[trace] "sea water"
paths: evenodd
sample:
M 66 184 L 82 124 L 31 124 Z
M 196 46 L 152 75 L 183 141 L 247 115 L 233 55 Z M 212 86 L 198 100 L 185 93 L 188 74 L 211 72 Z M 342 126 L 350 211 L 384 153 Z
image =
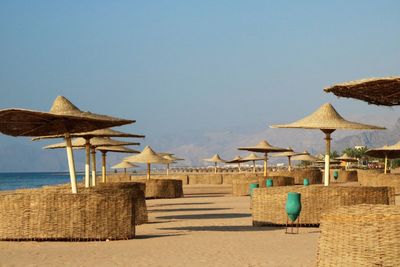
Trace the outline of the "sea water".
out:
M 40 187 L 46 185 L 50 185 L 70 183 L 70 178 L 69 173 L 63 172 L 46 172 L 24 173 L 19 173 L 16 172 L 12 173 L 0 173 L 0 190 L 12 190 L 24 188 L 35 188 Z M 82 181 L 84 175 L 80 174 L 76 175 L 78 182 Z

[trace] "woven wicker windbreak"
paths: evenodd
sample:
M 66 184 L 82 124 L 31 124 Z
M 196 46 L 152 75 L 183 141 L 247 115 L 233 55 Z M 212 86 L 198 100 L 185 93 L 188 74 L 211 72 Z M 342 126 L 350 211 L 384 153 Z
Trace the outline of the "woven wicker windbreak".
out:
M 346 266 L 400 266 L 400 206 L 390 205 L 366 205 L 364 204 L 334 209 L 322 215 L 320 228 L 321 232 L 318 243 L 317 258 L 317 266 L 321 267 Z
M 258 179 L 257 178 L 253 178 L 251 179 L 236 179 L 232 181 L 232 195 L 235 196 L 246 196 L 250 195 L 250 189 L 249 187 L 251 183 L 258 183 Z M 294 185 L 294 178 L 292 177 L 278 176 L 273 176 L 268 178 L 273 180 L 273 187 Z
M 308 186 L 290 186 L 254 189 L 252 199 L 252 214 L 254 226 L 277 225 L 285 225 L 287 221 L 287 215 L 285 211 L 285 206 L 288 192 L 297 192 L 301 194 L 301 200 L 302 208 L 300 216 L 300 224 L 303 226 L 318 226 L 320 222 L 320 217 L 322 213 L 343 206 L 362 204 L 394 204 L 394 189 L 390 187 L 367 187 L 345 186 L 329 186 L 312 185 Z
M 400 105 L 400 77 L 385 77 L 383 78 L 374 78 L 358 80 L 340 84 L 335 85 L 325 89 L 324 88 L 325 92 L 331 92 L 340 97 L 354 98 L 360 100 L 365 101 L 371 104 L 389 106 Z
M 40 189 L 22 190 L 10 192 L 4 192 L 0 194 L 0 240 L 13 240 L 17 241 L 30 240 L 36 241 L 47 240 L 84 241 L 129 239 L 135 237 L 135 212 L 132 200 L 133 196 L 131 192 L 126 190 L 105 190 L 101 193 L 83 190 L 78 194 L 68 193 L 67 186 L 63 190 L 46 190 Z
M 357 170 L 347 170 L 337 169 L 337 170 L 331 170 L 331 174 L 330 176 L 331 182 L 345 183 L 348 182 L 357 182 L 358 180 Z M 338 178 L 335 180 L 333 175 L 335 171 L 339 172 L 338 173 Z
M 132 194 L 132 203 L 134 207 L 135 211 L 135 217 L 134 224 L 137 225 L 142 224 L 148 221 L 148 217 L 147 208 L 145 200 L 145 184 L 141 183 L 133 182 L 115 182 L 111 183 L 99 183 L 97 187 L 85 188 L 81 185 L 78 187 L 80 191 L 84 191 L 86 193 L 94 192 L 99 193 L 108 192 L 119 191 L 123 190 L 128 191 Z M 50 191 L 55 192 L 65 192 L 69 186 L 66 184 L 61 185 L 43 186 L 40 190 Z M 17 190 L 17 192 L 27 192 L 26 188 L 21 190 Z
M 146 191 L 145 193 L 146 199 L 150 199 L 175 198 L 180 198 L 184 196 L 183 191 L 182 181 L 174 179 L 151 179 L 145 180 L 143 179 L 133 178 L 133 181 L 146 184 Z
M 387 173 L 389 174 L 378 173 L 377 171 L 365 170 L 358 170 L 357 172 L 358 180 L 359 184 L 363 186 L 387 186 L 394 187 L 395 189 L 396 194 L 400 194 L 400 175 L 398 174 L 393 174 Z
M 300 169 L 295 169 L 289 172 L 290 171 L 284 170 L 280 170 L 273 172 L 270 173 L 271 176 L 286 176 L 293 177 L 294 179 L 294 184 L 301 185 L 303 185 L 304 179 L 306 178 L 309 180 L 310 184 L 321 184 L 322 182 L 322 173 L 319 169 L 313 168 L 304 168 L 302 169 L 298 168 Z
M 0 110 L 0 132 L 7 135 L 18 136 L 33 136 L 54 135 L 90 131 L 109 127 L 118 126 L 135 122 L 134 120 L 126 120 L 103 115 L 94 114 L 89 112 L 84 112 L 80 110 L 67 99 L 62 96 L 58 96 L 55 100 L 49 112 L 44 112 L 22 109 L 6 109 Z

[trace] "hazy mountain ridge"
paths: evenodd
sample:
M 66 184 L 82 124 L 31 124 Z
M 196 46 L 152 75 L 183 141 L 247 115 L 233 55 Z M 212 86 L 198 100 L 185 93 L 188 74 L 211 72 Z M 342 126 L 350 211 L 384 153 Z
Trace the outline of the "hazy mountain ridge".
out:
M 179 163 L 180 165 L 203 166 L 208 164 L 201 159 L 210 157 L 218 152 L 223 159 L 230 159 L 237 155 L 247 155 L 249 152 L 236 150 L 238 147 L 255 145 L 262 140 L 266 140 L 275 146 L 290 147 L 297 151 L 307 150 L 313 154 L 323 153 L 325 148 L 324 143 L 324 134 L 318 130 L 284 129 L 269 129 L 266 124 L 255 124 L 244 127 L 238 126 L 218 131 L 195 131 L 166 134 L 159 136 L 149 136 L 144 140 L 139 141 L 144 145 L 150 144 L 156 151 L 174 153 L 179 157 L 185 158 L 185 161 Z M 0 171 L 67 171 L 66 151 L 62 149 L 58 150 L 44 150 L 40 148 L 56 140 L 32 142 L 29 138 L 12 138 L 0 135 Z M 400 140 L 400 119 L 394 115 L 386 116 L 384 122 L 381 116 L 360 116 L 350 118 L 355 121 L 385 126 L 389 129 L 382 131 L 335 131 L 332 135 L 332 149 L 340 152 L 346 147 L 352 147 L 356 145 L 365 145 L 369 147 L 376 147 L 388 144 L 393 144 Z M 113 153 L 107 153 L 107 159 L 108 167 L 117 163 L 128 155 Z M 76 167 L 78 171 L 82 171 L 84 164 L 84 151 L 75 150 Z M 271 163 L 286 162 L 284 158 L 271 158 Z M 98 154 L 98 167 L 100 163 L 100 154 Z

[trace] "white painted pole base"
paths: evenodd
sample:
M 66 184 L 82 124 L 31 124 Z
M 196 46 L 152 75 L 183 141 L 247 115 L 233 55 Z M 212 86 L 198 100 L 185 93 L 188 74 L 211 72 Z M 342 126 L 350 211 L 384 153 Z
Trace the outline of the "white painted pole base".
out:
M 96 186 L 96 152 L 94 147 L 92 147 L 92 152 L 91 150 L 92 158 L 92 184 L 90 185 L 95 186 Z
M 85 150 L 86 148 L 86 154 L 85 171 L 85 186 L 86 188 L 90 187 L 90 140 L 88 139 L 86 139 Z
M 104 152 L 102 152 L 102 182 L 105 183 L 106 181 L 106 153 Z
M 325 130 L 324 132 L 326 136 L 325 138 L 326 144 L 325 164 L 324 173 L 324 184 L 325 186 L 329 186 L 330 180 L 330 153 L 331 137 L 331 133 L 335 130 Z
M 70 177 L 72 193 L 75 194 L 77 193 L 77 185 L 75 169 L 74 162 L 74 158 L 73 154 L 71 141 L 70 136 L 69 134 L 65 134 L 66 147 L 68 162 Z

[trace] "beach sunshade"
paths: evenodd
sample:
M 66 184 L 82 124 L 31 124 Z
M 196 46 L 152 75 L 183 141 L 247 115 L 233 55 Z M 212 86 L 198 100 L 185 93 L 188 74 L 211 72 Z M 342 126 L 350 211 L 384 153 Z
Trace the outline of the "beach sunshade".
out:
M 380 148 L 371 149 L 367 151 L 366 150 L 366 155 L 377 158 L 384 158 L 385 160 L 385 167 L 384 171 L 385 175 L 387 173 L 387 169 L 388 159 L 393 159 L 400 158 L 400 142 L 397 143 L 389 146 L 387 145 Z
M 154 151 L 150 146 L 146 146 L 143 150 L 143 151 L 136 155 L 131 156 L 124 158 L 124 161 L 136 163 L 143 163 L 147 164 L 147 179 L 150 179 L 150 174 L 151 176 L 150 170 L 151 164 L 167 164 L 172 162 L 166 159 L 165 159 Z
M 72 147 L 71 148 L 70 134 L 78 132 L 92 131 L 104 128 L 118 126 L 135 122 L 134 120 L 128 120 L 81 111 L 67 99 L 62 96 L 58 96 L 55 100 L 49 112 L 45 112 L 23 109 L 6 109 L 0 110 L 0 132 L 4 134 L 15 136 L 29 136 L 31 137 L 47 135 L 64 135 L 66 142 L 66 146 L 71 183 L 73 193 L 77 192 L 75 169 Z
M 249 155 L 243 158 L 243 160 L 248 161 L 252 161 L 253 163 L 253 173 L 257 172 L 256 171 L 255 161 L 260 161 L 260 160 L 264 161 L 264 157 L 259 157 L 254 153 L 250 153 Z
M 176 163 L 176 161 L 180 161 L 185 160 L 174 156 L 173 155 L 175 154 L 167 153 L 157 153 L 160 155 L 165 159 L 169 161 L 170 162 L 166 164 L 167 166 L 166 173 L 167 171 L 167 176 L 169 175 L 170 163 Z
M 92 165 L 93 169 L 92 170 L 92 185 L 95 186 L 96 184 L 96 171 L 95 152 L 94 148 L 91 147 L 90 140 L 95 137 L 119 137 L 140 138 L 144 138 L 144 135 L 132 134 L 119 131 L 109 128 L 104 128 L 106 129 L 101 129 L 93 131 L 76 133 L 69 135 L 72 137 L 80 137 L 84 138 L 86 142 L 85 146 L 86 150 L 85 175 L 85 187 L 90 187 L 90 178 L 89 180 L 90 172 L 90 151 L 92 148 L 92 160 L 94 161 Z M 59 135 L 49 135 L 47 136 L 42 136 L 31 139 L 34 140 L 47 139 L 54 138 L 59 138 L 63 136 Z
M 327 187 L 329 185 L 330 165 L 330 153 L 331 135 L 336 129 L 359 130 L 377 130 L 386 129 L 383 127 L 375 126 L 371 125 L 353 122 L 345 120 L 334 108 L 330 103 L 326 103 L 310 115 L 302 119 L 295 122 L 288 124 L 276 125 L 270 126 L 273 128 L 293 128 L 316 129 L 320 129 L 325 133 L 326 137 L 325 171 L 325 176 L 324 183 Z
M 104 184 L 107 180 L 106 171 L 106 156 L 107 152 L 127 153 L 140 153 L 140 151 L 135 150 L 127 148 L 128 147 L 118 146 L 101 146 L 96 148 L 96 150 L 100 151 L 102 154 L 102 181 Z
M 238 169 L 240 173 L 241 170 L 241 166 L 240 164 L 248 161 L 249 160 L 244 160 L 242 157 L 238 156 L 235 157 L 235 158 L 229 161 L 226 161 L 226 163 L 232 164 L 237 163 L 238 165 Z
M 349 156 L 345 153 L 341 156 L 334 159 L 346 162 L 358 162 L 358 159 L 354 158 L 353 158 Z
M 367 102 L 371 104 L 389 106 L 400 105 L 400 77 L 392 77 L 374 78 L 358 80 L 334 85 L 330 87 L 323 89 L 327 92 L 331 92 L 339 97 L 353 98 Z
M 311 162 L 315 162 L 319 160 L 318 158 L 311 155 L 306 151 L 301 155 L 294 156 L 293 155 L 292 160 L 299 161 Z
M 288 151 L 279 153 L 272 155 L 272 157 L 287 157 L 288 159 L 288 170 L 291 171 L 291 159 L 293 156 L 302 155 L 302 153 L 300 152 L 294 152 L 292 148 L 290 148 L 289 146 Z
M 263 153 L 265 154 L 264 161 L 264 178 L 267 178 L 268 157 L 268 153 L 280 152 L 284 152 L 289 150 L 288 149 L 279 147 L 277 147 L 270 145 L 267 141 L 263 140 L 255 146 L 249 147 L 241 147 L 237 149 L 242 150 L 247 150 L 247 151 Z M 262 178 L 260 178 L 260 187 L 264 187 L 265 185 Z
M 132 163 L 126 162 L 127 161 L 123 161 L 111 167 L 113 169 L 124 169 L 124 173 L 126 174 L 126 170 L 131 168 L 135 168 L 138 167 L 138 166 Z
M 90 143 L 92 148 L 96 148 L 102 146 L 114 146 L 133 145 L 140 145 L 140 143 L 135 142 L 121 141 L 113 139 L 106 137 L 95 137 L 90 140 Z M 72 147 L 85 147 L 86 141 L 84 138 L 75 138 L 77 139 L 72 139 Z M 61 142 L 55 144 L 49 145 L 44 147 L 44 149 L 52 149 L 65 148 L 65 142 Z
M 134 168 L 138 167 L 138 166 L 132 163 L 126 162 L 127 161 L 123 161 L 117 164 L 112 166 L 111 168 L 114 169 L 123 169 Z
M 210 158 L 204 159 L 204 161 L 211 162 L 215 163 L 214 164 L 214 173 L 217 173 L 217 163 L 225 163 L 226 161 L 221 158 L 218 154 L 215 154 L 214 156 Z

